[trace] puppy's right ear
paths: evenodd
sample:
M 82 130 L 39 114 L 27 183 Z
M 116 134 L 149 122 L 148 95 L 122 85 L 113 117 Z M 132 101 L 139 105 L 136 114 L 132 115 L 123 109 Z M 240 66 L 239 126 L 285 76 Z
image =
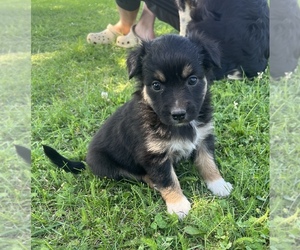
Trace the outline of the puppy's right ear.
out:
M 127 58 L 127 66 L 129 77 L 130 80 L 133 77 L 137 77 L 141 75 L 142 73 L 142 60 L 146 53 L 146 44 L 145 42 L 141 42 L 143 43 L 137 47 L 130 52 Z

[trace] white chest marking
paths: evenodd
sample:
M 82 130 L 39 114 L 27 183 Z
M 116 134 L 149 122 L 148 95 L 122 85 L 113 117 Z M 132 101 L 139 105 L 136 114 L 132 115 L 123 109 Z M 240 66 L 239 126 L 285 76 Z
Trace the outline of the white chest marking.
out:
M 197 127 L 197 121 L 193 121 L 190 123 L 194 131 L 194 136 L 193 141 L 191 141 L 187 139 L 184 140 L 176 139 L 171 140 L 168 144 L 168 152 L 171 157 L 172 158 L 176 161 L 182 158 L 188 158 L 194 150 L 198 149 L 197 148 L 206 137 L 213 132 L 213 123 L 211 122 L 207 123 L 205 126 L 201 127 Z

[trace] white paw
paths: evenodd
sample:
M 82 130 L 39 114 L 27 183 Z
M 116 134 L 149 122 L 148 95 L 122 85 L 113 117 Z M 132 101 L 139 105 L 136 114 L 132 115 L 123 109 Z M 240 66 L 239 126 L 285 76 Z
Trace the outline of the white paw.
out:
M 191 204 L 184 195 L 183 197 L 179 202 L 173 203 L 166 203 L 167 207 L 167 209 L 168 213 L 172 214 L 174 213 L 178 215 L 179 219 L 183 219 L 188 213 L 191 208 Z
M 217 180 L 212 182 L 207 182 L 207 188 L 215 195 L 223 197 L 224 196 L 228 196 L 231 192 L 233 188 L 234 187 L 230 184 L 232 183 L 227 182 L 222 178 L 221 178 Z

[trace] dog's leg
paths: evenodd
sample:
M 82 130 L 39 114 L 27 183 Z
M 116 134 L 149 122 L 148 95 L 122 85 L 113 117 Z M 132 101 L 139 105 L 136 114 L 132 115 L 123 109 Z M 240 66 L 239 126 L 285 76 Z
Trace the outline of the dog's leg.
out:
M 231 184 L 223 179 L 216 165 L 214 158 L 214 148 L 213 135 L 208 135 L 203 141 L 199 147 L 196 156 L 195 163 L 208 188 L 214 195 L 221 196 L 228 196 L 233 188 Z
M 180 29 L 180 36 L 186 36 L 186 29 L 188 24 L 191 20 L 190 13 L 190 6 L 186 4 L 184 10 L 180 8 L 179 7 L 178 14 L 179 12 Z
M 156 172 L 150 173 L 143 177 L 143 181 L 148 182 L 149 186 L 154 188 L 160 192 L 167 205 L 167 211 L 171 214 L 176 213 L 180 219 L 185 217 L 188 213 L 191 208 L 191 204 L 184 195 L 181 189 L 180 184 L 177 177 L 172 165 L 165 168 L 162 172 L 157 169 L 163 170 L 161 167 L 155 168 L 160 172 Z M 167 169 L 169 171 L 164 171 Z M 171 163 L 166 163 L 169 164 Z
M 241 70 L 235 69 L 233 70 L 232 71 L 232 72 L 227 75 L 227 78 L 230 80 L 242 80 L 243 78 L 243 72 L 242 74 Z
M 172 166 L 171 171 L 171 176 L 173 183 L 173 185 L 171 186 L 159 189 L 160 192 L 167 205 L 167 210 L 170 214 L 175 213 L 179 216 L 180 220 L 181 219 L 186 216 L 191 208 L 191 204 L 183 194 L 181 189 L 180 184 L 173 168 Z
M 190 14 L 191 8 L 190 4 L 192 4 L 188 1 L 182 0 L 177 0 L 174 2 L 176 2 L 178 9 L 179 18 L 180 26 L 180 36 L 186 36 L 186 31 L 188 23 L 191 21 L 191 17 Z

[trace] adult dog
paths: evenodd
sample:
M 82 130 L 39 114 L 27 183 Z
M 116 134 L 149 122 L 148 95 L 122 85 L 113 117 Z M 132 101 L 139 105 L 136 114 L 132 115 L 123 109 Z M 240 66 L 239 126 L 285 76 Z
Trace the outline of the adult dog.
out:
M 258 72 L 262 72 L 267 68 L 269 53 L 269 8 L 266 0 L 187 0 L 176 0 L 179 9 L 180 29 L 180 34 L 184 36 L 192 31 L 202 32 L 207 36 L 219 43 L 221 54 L 221 68 L 214 68 L 214 79 L 220 79 L 226 77 L 234 79 L 239 79 L 244 75 L 249 78 L 257 76 Z
M 228 196 L 233 186 L 222 178 L 214 160 L 214 140 L 211 101 L 208 81 L 212 68 L 220 64 L 219 50 L 216 44 L 199 33 L 190 32 L 187 38 L 176 35 L 166 35 L 152 41 L 144 42 L 130 53 L 127 60 L 127 64 L 130 78 L 135 77 L 137 81 L 137 90 L 133 95 L 132 99 L 119 108 L 103 125 L 90 144 L 87 155 L 86 161 L 95 175 L 114 179 L 131 178 L 146 182 L 160 192 L 166 203 L 168 212 L 175 213 L 181 218 L 188 214 L 191 207 L 190 202 L 183 194 L 173 166 L 181 159 L 193 156 L 196 167 L 199 171 L 208 187 L 217 196 Z M 47 156 L 56 164 L 67 171 L 77 173 L 85 167 L 83 163 L 70 161 L 59 154 L 52 148 L 44 145 L 44 150 Z

